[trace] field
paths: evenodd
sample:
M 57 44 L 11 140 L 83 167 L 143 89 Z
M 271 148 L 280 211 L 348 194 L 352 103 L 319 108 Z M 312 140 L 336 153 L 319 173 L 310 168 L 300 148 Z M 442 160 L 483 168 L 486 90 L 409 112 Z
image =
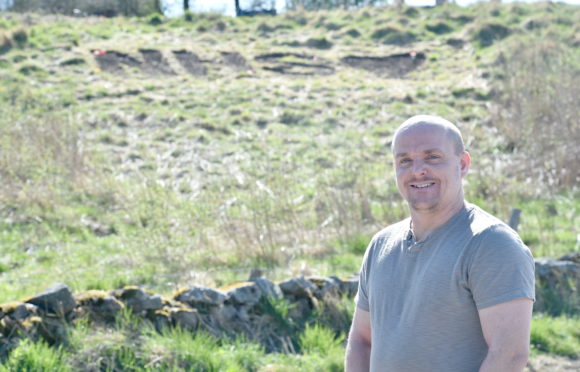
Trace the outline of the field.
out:
M 459 125 L 474 163 L 465 183 L 467 199 L 507 221 L 514 207 L 522 210 L 519 232 L 535 256 L 559 257 L 580 248 L 578 224 L 580 165 L 580 124 L 578 120 L 580 30 L 577 21 L 580 7 L 542 2 L 537 4 L 480 4 L 465 8 L 450 5 L 436 8 L 379 7 L 345 11 L 293 12 L 274 17 L 228 18 L 212 15 L 188 14 L 176 20 L 156 15 L 140 18 L 108 18 L 2 13 L 0 26 L 0 304 L 36 293 L 60 281 L 77 291 L 137 285 L 166 295 L 195 283 L 216 287 L 246 279 L 254 267 L 273 280 L 308 274 L 348 276 L 356 273 L 369 239 L 375 231 L 406 216 L 406 207 L 395 187 L 389 146 L 394 129 L 409 116 L 420 113 L 440 114 Z M 304 363 L 303 370 L 318 370 L 307 363 L 341 366 L 342 338 L 303 335 L 311 361 L 279 362 L 305 356 L 266 354 L 256 345 L 237 340 L 218 349 L 247 350 L 225 356 L 248 370 L 283 370 L 281 364 Z M 571 341 L 563 348 L 543 344 L 537 351 L 579 357 L 578 334 L 567 334 Z M 144 334 L 139 353 L 158 347 L 173 348 L 153 334 Z M 564 322 L 579 322 L 572 313 L 570 318 L 547 318 L 539 329 L 565 329 Z M 22 355 L 45 355 L 38 343 L 22 346 Z M 192 344 L 206 341 L 177 333 L 166 339 Z M 114 350 L 116 337 L 127 337 L 123 332 L 90 336 L 107 338 Z M 309 344 L 310 337 L 328 340 L 330 346 Z M 240 360 L 245 355 L 256 354 L 251 366 Z M 146 365 L 138 352 L 127 359 Z M 328 332 L 321 328 L 308 328 L 308 332 Z M 51 351 L 46 358 L 61 358 Z

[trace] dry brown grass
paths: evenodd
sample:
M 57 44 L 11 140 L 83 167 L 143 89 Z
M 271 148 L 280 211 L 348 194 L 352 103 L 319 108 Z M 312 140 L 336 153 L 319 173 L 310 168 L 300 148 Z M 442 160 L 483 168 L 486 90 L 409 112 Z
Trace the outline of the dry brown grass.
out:
M 492 119 L 508 140 L 506 150 L 513 151 L 517 159 L 512 168 L 513 175 L 523 180 L 540 180 L 549 187 L 568 188 L 580 184 L 580 166 L 577 161 L 580 157 L 580 122 L 578 118 L 578 97 L 580 97 L 580 71 L 574 62 L 575 54 L 565 45 L 553 40 L 548 39 L 540 41 L 519 42 L 511 48 L 511 52 L 501 56 L 498 61 L 504 76 L 499 86 L 500 93 L 496 100 L 497 105 L 493 113 Z

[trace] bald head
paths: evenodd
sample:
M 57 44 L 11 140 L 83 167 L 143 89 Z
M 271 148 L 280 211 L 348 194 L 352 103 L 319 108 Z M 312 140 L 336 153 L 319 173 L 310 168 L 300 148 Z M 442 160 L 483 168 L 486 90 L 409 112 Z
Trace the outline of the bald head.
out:
M 456 155 L 462 154 L 465 150 L 463 139 L 459 130 L 454 124 L 438 116 L 426 115 L 416 115 L 405 121 L 395 132 L 392 143 L 392 151 L 394 151 L 395 144 L 398 136 L 408 131 L 413 128 L 417 128 L 422 126 L 429 127 L 438 127 L 445 131 L 447 136 L 452 142 Z

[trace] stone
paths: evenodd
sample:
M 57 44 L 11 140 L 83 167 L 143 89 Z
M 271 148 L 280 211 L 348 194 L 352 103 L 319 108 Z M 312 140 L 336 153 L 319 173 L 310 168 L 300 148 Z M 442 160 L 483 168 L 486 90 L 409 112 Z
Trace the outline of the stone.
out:
M 211 310 L 211 316 L 217 323 L 221 329 L 229 333 L 235 332 L 246 331 L 250 329 L 249 320 L 249 315 L 247 311 L 244 307 L 237 308 L 232 305 L 226 305 L 214 308 Z
M 167 329 L 171 324 L 171 320 L 169 312 L 165 310 L 155 310 L 149 317 L 150 319 L 153 323 L 157 332 L 162 333 L 164 329 Z
M 355 276 L 346 278 L 339 279 L 340 283 L 339 284 L 339 288 L 342 295 L 345 295 L 349 297 L 353 297 L 357 294 L 359 281 L 358 275 Z
M 295 277 L 279 283 L 279 287 L 286 296 L 291 296 L 295 298 L 304 298 L 308 299 L 312 297 L 317 289 L 316 285 L 302 277 Z
M 14 335 L 15 332 L 18 327 L 18 322 L 10 317 L 9 316 L 5 316 L 4 318 L 0 320 L 0 334 L 10 338 L 10 337 Z
M 259 287 L 255 283 L 251 282 L 245 282 L 243 283 L 239 283 L 223 290 L 226 292 L 227 301 L 232 303 L 236 305 L 244 305 L 250 307 L 254 306 L 261 300 L 262 292 Z
M 306 279 L 312 282 L 317 288 L 314 294 L 317 299 L 323 300 L 327 300 L 330 298 L 334 298 L 339 296 L 340 290 L 339 286 L 340 282 L 338 278 L 334 277 L 327 277 L 311 276 Z
M 288 316 L 293 319 L 300 321 L 306 319 L 312 310 L 313 309 L 312 302 L 305 298 L 301 298 L 296 301 L 292 303 L 289 309 Z
M 27 303 L 22 303 L 16 307 L 14 311 L 11 315 L 13 319 L 20 321 L 30 317 L 38 314 L 38 307 L 35 305 Z
M 64 284 L 58 284 L 25 301 L 26 302 L 37 306 L 42 310 L 63 317 L 70 312 L 76 307 L 76 302 L 68 286 Z
M 283 295 L 282 291 L 279 286 L 265 278 L 259 277 L 254 280 L 254 282 L 258 288 L 262 292 L 262 296 L 269 298 L 282 299 Z
M 211 315 L 218 323 L 222 328 L 228 328 L 232 323 L 236 321 L 237 317 L 237 311 L 235 307 L 231 305 L 226 305 L 212 309 Z
M 87 313 L 92 321 L 99 322 L 103 321 L 107 323 L 110 323 L 114 321 L 118 313 L 125 307 L 124 304 L 115 297 L 103 291 L 94 290 L 90 290 L 77 297 L 77 301 L 79 305 L 79 314 Z
M 195 308 L 200 307 L 205 307 L 220 306 L 224 303 L 226 299 L 226 295 L 221 291 L 214 289 L 206 287 L 200 286 L 197 286 L 178 292 L 174 297 L 175 300 L 185 303 Z
M 114 291 L 114 296 L 123 301 L 126 307 L 130 309 L 135 313 L 138 313 L 149 310 L 158 310 L 163 307 L 161 295 L 150 295 L 140 288 L 131 286 L 129 286 L 122 289 Z
M 170 311 L 170 316 L 171 320 L 175 326 L 178 326 L 185 330 L 194 331 L 198 328 L 201 321 L 200 315 L 198 313 L 195 309 L 177 308 L 172 308 Z
M 263 276 L 263 272 L 261 269 L 257 268 L 253 268 L 250 273 L 248 281 L 254 281 L 259 278 L 262 278 Z
M 573 261 L 574 256 L 570 256 L 568 260 L 557 260 L 550 258 L 539 258 L 535 259 L 536 288 L 536 301 L 533 308 L 537 311 L 558 312 L 564 310 L 580 310 L 580 264 Z
M 570 261 L 580 264 L 580 251 L 578 252 L 573 252 L 565 255 L 559 258 L 560 261 Z
M 38 329 L 40 334 L 49 344 L 54 345 L 58 345 L 66 343 L 68 339 L 68 335 L 67 326 L 60 316 L 48 314 L 43 317 Z

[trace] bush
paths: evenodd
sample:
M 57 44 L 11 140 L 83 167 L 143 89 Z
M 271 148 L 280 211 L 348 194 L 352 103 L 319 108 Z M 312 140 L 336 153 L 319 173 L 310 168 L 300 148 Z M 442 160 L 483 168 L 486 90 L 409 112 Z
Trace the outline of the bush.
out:
M 28 42 L 28 35 L 25 30 L 16 30 L 12 35 L 12 39 L 16 45 L 20 48 L 23 48 Z
M 412 42 L 417 38 L 412 32 L 402 30 L 396 27 L 391 26 L 387 26 L 376 30 L 372 33 L 371 38 L 377 40 L 381 40 L 386 44 L 403 45 Z
M 162 24 L 163 22 L 163 16 L 160 14 L 154 14 L 150 16 L 148 22 L 150 25 L 157 26 Z
M 481 47 L 487 47 L 492 45 L 496 40 L 501 40 L 510 35 L 511 31 L 509 28 L 503 25 L 493 23 L 495 24 L 485 24 L 478 28 L 475 32 L 473 38 L 474 41 L 478 42 Z
M 448 33 L 453 31 L 453 28 L 451 27 L 446 23 L 442 22 L 440 22 L 433 24 L 429 24 L 425 26 L 427 30 L 438 35 Z

